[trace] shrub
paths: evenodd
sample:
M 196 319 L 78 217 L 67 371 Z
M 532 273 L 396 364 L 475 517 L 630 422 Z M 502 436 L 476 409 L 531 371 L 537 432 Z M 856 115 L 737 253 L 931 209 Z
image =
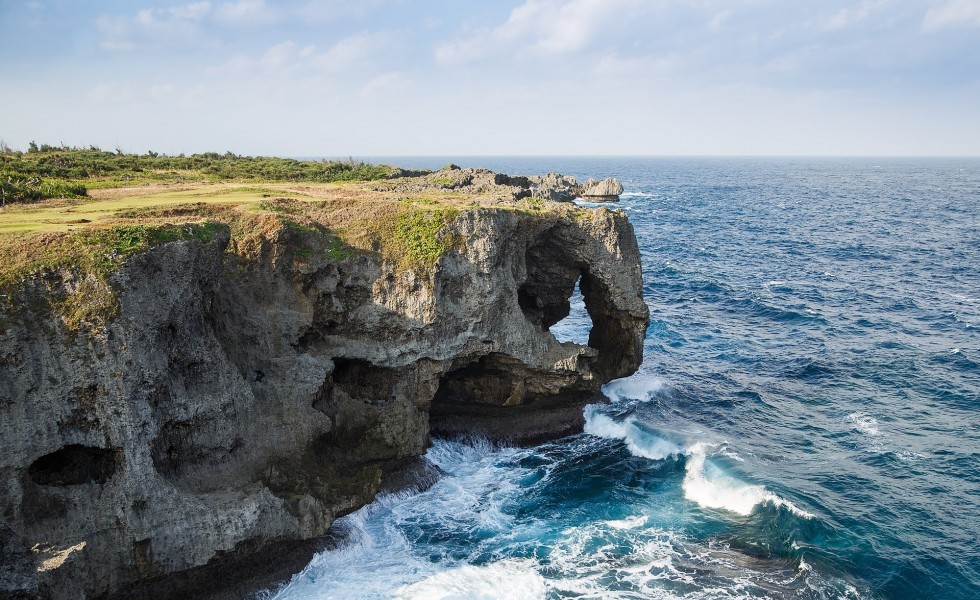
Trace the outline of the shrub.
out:
M 56 180 L 45 180 L 34 176 L 25 178 L 11 173 L 0 173 L 0 205 L 17 202 L 33 202 L 50 198 L 70 198 L 83 197 L 87 195 L 87 190 L 84 184 L 76 182 Z

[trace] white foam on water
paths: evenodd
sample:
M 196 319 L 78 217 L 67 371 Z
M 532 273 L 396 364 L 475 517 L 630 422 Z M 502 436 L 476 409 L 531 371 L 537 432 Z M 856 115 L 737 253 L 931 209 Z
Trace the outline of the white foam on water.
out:
M 508 460 L 522 450 L 510 448 L 496 449 L 486 442 L 461 443 L 437 441 L 425 456 L 448 474 L 425 493 L 382 495 L 375 502 L 337 521 L 335 526 L 348 535 L 342 547 L 317 554 L 309 565 L 282 588 L 266 595 L 269 600 L 389 599 L 402 592 L 404 598 L 442 598 L 467 597 L 508 598 L 512 596 L 480 596 L 479 567 L 460 572 L 471 579 L 470 593 L 456 596 L 426 596 L 427 587 L 411 588 L 427 580 L 436 581 L 442 572 L 467 566 L 454 560 L 432 561 L 430 556 L 417 554 L 415 541 L 405 538 L 401 525 L 436 520 L 448 531 L 478 532 L 492 536 L 505 535 L 513 528 L 513 518 L 503 507 L 522 492 L 517 482 L 527 472 L 514 466 Z M 497 570 L 490 569 L 488 577 L 492 579 Z
M 522 467 L 522 458 L 534 456 L 535 450 L 493 447 L 488 443 L 464 444 L 437 440 L 426 456 L 447 474 L 425 493 L 382 496 L 373 504 L 337 521 L 349 536 L 342 547 L 321 553 L 285 587 L 265 596 L 276 600 L 375 599 L 429 600 L 482 599 L 540 599 L 549 595 L 597 598 L 738 598 L 755 596 L 746 582 L 760 577 L 769 582 L 784 576 L 785 567 L 763 561 L 755 564 L 738 551 L 690 540 L 681 533 L 659 527 L 660 509 L 641 506 L 621 517 L 571 523 L 562 531 L 555 531 L 550 521 L 516 517 L 528 492 L 519 482 L 543 469 L 546 477 L 559 462 L 528 461 L 535 466 Z M 749 486 L 731 478 L 721 481 L 711 467 L 707 445 L 693 445 L 687 452 L 693 458 L 688 467 L 718 489 L 750 490 L 751 502 L 783 502 L 760 486 Z M 634 424 L 625 425 L 603 415 L 591 422 L 610 433 L 650 432 Z M 512 559 L 507 553 L 518 547 L 534 551 Z
M 765 490 L 760 486 L 748 485 L 726 476 L 717 476 L 710 478 L 705 474 L 706 444 L 700 442 L 688 448 L 685 477 L 683 483 L 684 497 L 703 507 L 722 509 L 748 516 L 757 505 L 763 501 Z
M 670 591 L 651 584 L 658 579 L 674 582 L 688 578 L 691 585 L 699 585 L 691 577 L 675 568 L 673 561 L 679 557 L 677 535 L 648 525 L 648 516 L 634 515 L 623 519 L 587 523 L 564 530 L 548 554 L 549 569 L 553 574 L 547 581 L 549 588 L 564 597 L 611 598 L 675 598 L 680 597 Z
M 601 387 L 602 393 L 614 402 L 629 400 L 648 401 L 665 386 L 665 382 L 657 377 L 640 375 L 614 380 Z
M 883 435 L 879 428 L 879 424 L 877 419 L 862 412 L 855 412 L 847 415 L 847 420 L 852 424 L 852 428 L 868 436 L 875 437 Z
M 393 528 L 385 528 L 383 540 L 367 528 L 372 506 L 368 510 L 362 509 L 342 520 L 341 526 L 347 529 L 350 537 L 340 548 L 317 554 L 306 568 L 291 579 L 286 585 L 266 597 L 270 600 L 344 600 L 350 598 L 389 598 L 394 587 L 434 572 L 433 566 L 416 558 L 411 552 L 411 545 L 402 534 Z
M 722 447 L 719 453 L 724 456 L 738 462 L 745 462 L 745 459 L 741 457 L 742 456 L 733 450 L 731 450 L 727 445 Z
M 850 425 L 851 430 L 860 434 L 863 438 L 862 446 L 865 451 L 875 454 L 889 454 L 904 462 L 916 462 L 927 458 L 922 453 L 909 449 L 901 450 L 895 449 L 896 442 L 892 435 L 882 430 L 877 419 L 863 412 L 855 412 L 847 415 L 846 420 Z
M 800 579 L 811 577 L 812 573 L 803 572 L 790 563 L 757 558 L 734 550 L 723 544 L 693 542 L 681 534 L 657 528 L 641 516 L 623 519 L 632 523 L 644 522 L 641 526 L 621 530 L 611 524 L 619 521 L 594 522 L 566 529 L 548 555 L 548 578 L 546 582 L 554 597 L 653 599 L 671 600 L 678 598 L 702 600 L 724 598 L 752 599 L 771 596 L 760 594 L 759 581 L 774 586 L 788 586 L 791 590 Z
M 706 464 L 709 444 L 700 441 L 687 448 L 685 452 L 686 456 L 685 475 L 682 485 L 685 498 L 705 508 L 721 509 L 748 517 L 759 504 L 768 503 L 777 507 L 783 507 L 799 517 L 811 519 L 814 515 L 797 507 L 792 503 L 769 491 L 763 486 L 746 483 Z
M 904 462 L 916 462 L 925 458 L 925 457 L 922 453 L 906 450 L 896 454 L 897 457 Z
M 746 483 L 726 473 L 708 462 L 708 449 L 716 446 L 705 442 L 699 442 L 683 449 L 675 443 L 645 429 L 632 417 L 619 421 L 603 413 L 601 405 L 588 405 L 585 410 L 585 433 L 606 439 L 623 440 L 632 455 L 652 460 L 661 460 L 682 455 L 686 456 L 685 475 L 682 485 L 685 498 L 705 508 L 720 509 L 746 516 L 750 515 L 756 507 L 764 503 L 785 508 L 797 516 L 809 519 L 815 516 L 768 490 L 764 486 Z M 733 454 L 726 446 L 719 453 L 726 456 Z M 743 460 L 734 453 L 736 460 Z
M 636 456 L 653 460 L 661 460 L 682 454 L 681 447 L 666 439 L 641 428 L 634 418 L 630 417 L 621 422 L 615 420 L 602 412 L 600 405 L 588 405 L 585 410 L 585 422 L 584 432 L 601 438 L 620 440 L 624 441 L 630 453 Z
M 604 522 L 607 526 L 620 530 L 624 530 L 635 529 L 644 526 L 648 521 L 648 516 L 637 515 L 617 520 L 609 520 Z
M 466 565 L 437 573 L 418 582 L 403 587 L 396 591 L 394 597 L 400 600 L 533 600 L 546 597 L 547 587 L 544 579 L 534 568 L 534 564 L 529 561 L 504 560 L 482 566 Z

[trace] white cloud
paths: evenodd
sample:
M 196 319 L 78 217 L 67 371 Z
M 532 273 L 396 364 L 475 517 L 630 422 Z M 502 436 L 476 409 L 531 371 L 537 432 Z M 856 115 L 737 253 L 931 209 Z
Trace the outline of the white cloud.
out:
M 841 30 L 864 20 L 874 12 L 887 4 L 886 0 L 873 0 L 862 2 L 857 8 L 843 8 L 827 21 L 823 25 L 823 29 L 829 31 L 834 31 Z
M 612 78 L 628 78 L 648 80 L 652 77 L 661 77 L 676 72 L 681 61 L 681 57 L 673 53 L 666 56 L 656 57 L 652 56 L 632 57 L 621 57 L 615 52 L 602 55 L 596 62 L 592 69 L 594 74 L 599 77 Z
M 725 23 L 732 14 L 732 10 L 723 10 L 713 16 L 707 28 L 712 31 L 719 31 L 723 29 L 725 25 Z
M 301 63 L 313 55 L 315 51 L 315 47 L 311 45 L 301 47 L 291 41 L 287 41 L 271 47 L 266 51 L 258 62 L 264 67 L 271 69 L 281 70 Z
M 405 75 L 398 71 L 392 71 L 374 78 L 365 85 L 362 90 L 362 94 L 366 96 L 381 92 L 392 92 L 410 83 L 410 81 Z
M 933 32 L 948 28 L 965 27 L 980 27 L 980 0 L 949 0 L 940 6 L 929 10 L 925 15 L 922 25 L 922 31 Z
M 348 70 L 364 64 L 379 55 L 392 46 L 394 39 L 392 35 L 386 32 L 378 32 L 355 35 L 341 40 L 332 46 L 317 59 L 319 64 L 327 70 L 336 71 Z
M 232 76 L 240 76 L 261 71 L 280 74 L 300 72 L 315 74 L 351 72 L 356 70 L 365 69 L 376 63 L 378 58 L 393 46 L 395 39 L 393 35 L 387 32 L 377 32 L 360 34 L 344 38 L 324 50 L 320 50 L 314 45 L 300 45 L 290 40 L 269 47 L 257 60 L 241 55 L 234 56 L 220 67 L 207 70 L 208 74 Z
M 111 50 L 129 50 L 142 47 L 174 47 L 205 44 L 218 45 L 223 36 L 213 29 L 253 28 L 261 26 L 280 25 L 286 22 L 307 24 L 366 18 L 376 9 L 389 0 L 363 0 L 353 3 L 346 0 L 313 0 L 298 6 L 279 5 L 262 0 L 230 0 L 218 3 L 205 0 L 163 8 L 143 9 L 132 15 L 102 16 L 95 22 L 102 35 L 101 48 Z
M 96 21 L 103 36 L 100 46 L 105 49 L 114 50 L 127 50 L 141 46 L 154 45 L 165 43 L 189 43 L 199 38 L 201 34 L 201 23 L 213 10 L 210 2 L 204 1 L 174 7 L 164 8 L 143 9 L 133 16 L 102 17 Z
M 360 0 L 356 1 L 346 0 L 311 0 L 296 9 L 296 14 L 304 20 L 323 23 L 355 19 L 364 19 L 369 17 L 391 0 Z
M 502 52 L 512 52 L 518 55 L 550 56 L 574 53 L 587 48 L 614 18 L 623 19 L 623 10 L 643 4 L 635 0 L 527 0 L 523 4 L 514 9 L 505 23 L 497 27 L 479 29 L 467 37 L 441 44 L 436 48 L 435 55 L 437 61 L 444 64 L 462 64 Z
M 232 2 L 225 2 L 217 6 L 214 11 L 214 19 L 225 26 L 246 26 L 265 25 L 279 21 L 281 16 L 278 10 L 267 5 L 264 0 L 239 0 Z

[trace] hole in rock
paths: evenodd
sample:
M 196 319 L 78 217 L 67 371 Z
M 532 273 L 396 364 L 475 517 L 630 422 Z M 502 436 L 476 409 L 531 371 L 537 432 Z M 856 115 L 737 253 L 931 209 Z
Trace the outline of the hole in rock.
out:
M 518 303 L 528 321 L 546 331 L 552 332 L 559 341 L 572 342 L 583 345 L 587 345 L 594 321 L 590 309 L 594 303 L 589 301 L 589 269 L 587 264 L 575 258 L 569 248 L 569 240 L 562 241 L 559 235 L 547 235 L 529 247 L 524 256 L 528 274 L 518 290 Z
M 581 289 L 582 278 L 580 277 L 576 282 L 572 293 L 568 300 L 569 312 L 565 317 L 551 326 L 550 331 L 560 342 L 571 342 L 582 345 L 588 345 L 590 335 L 593 325 L 592 317 L 588 312 Z
M 117 451 L 74 444 L 38 458 L 28 467 L 28 474 L 32 481 L 40 485 L 64 486 L 88 483 L 105 483 L 114 474 L 117 464 Z

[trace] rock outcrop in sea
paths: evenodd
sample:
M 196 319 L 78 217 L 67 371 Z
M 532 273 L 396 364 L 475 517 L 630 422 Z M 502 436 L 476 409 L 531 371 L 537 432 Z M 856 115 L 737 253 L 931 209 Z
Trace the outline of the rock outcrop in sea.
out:
M 532 197 L 559 202 L 572 202 L 579 197 L 593 201 L 617 201 L 624 190 L 620 181 L 612 177 L 597 181 L 591 178 L 581 184 L 573 177 L 551 172 L 542 176 L 511 176 L 477 168 L 462 168 L 454 164 L 449 164 L 439 170 L 424 176 L 401 180 L 396 183 L 378 184 L 377 189 L 397 187 L 400 191 L 421 193 L 434 187 L 471 194 L 491 194 L 515 200 Z
M 616 178 L 607 178 L 599 181 L 589 178 L 581 187 L 579 191 L 581 196 L 586 199 L 613 200 L 618 200 L 624 189 L 621 183 Z
M 303 228 L 279 226 L 248 247 L 235 246 L 226 227 L 212 240 L 168 242 L 128 259 L 110 280 L 119 303 L 118 316 L 103 326 L 71 331 L 49 306 L 86 281 L 68 267 L 31 276 L 0 309 L 0 560 L 0 597 L 51 598 L 174 597 L 226 586 L 271 561 L 299 568 L 329 533 L 333 520 L 370 502 L 384 485 L 417 485 L 434 474 L 421 458 L 432 436 L 476 436 L 525 444 L 582 430 L 582 405 L 596 399 L 604 382 L 633 373 L 640 364 L 649 311 L 643 301 L 639 251 L 632 227 L 623 213 L 604 209 L 537 213 L 504 207 L 463 210 L 440 234 L 456 242 L 427 270 L 404 269 L 369 253 L 305 252 Z M 569 314 L 569 299 L 578 281 L 594 325 L 587 345 L 559 342 L 548 329 Z M 447 187 L 523 186 L 528 181 L 476 170 L 450 169 L 426 176 Z

